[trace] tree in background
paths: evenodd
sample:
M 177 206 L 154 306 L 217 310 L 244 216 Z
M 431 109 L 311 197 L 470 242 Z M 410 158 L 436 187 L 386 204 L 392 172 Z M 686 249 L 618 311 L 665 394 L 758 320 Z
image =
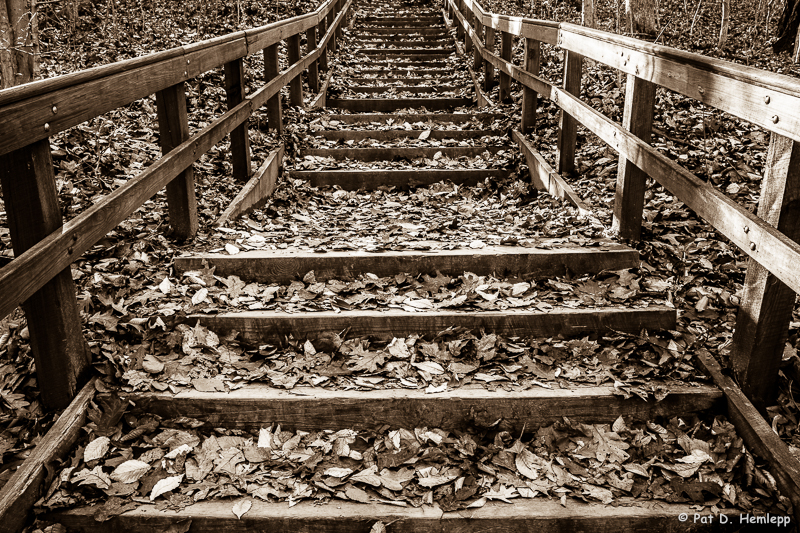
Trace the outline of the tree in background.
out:
M 36 73 L 36 59 L 38 52 L 38 38 L 37 23 L 35 15 L 35 0 L 0 0 L 0 88 L 5 88 L 32 81 Z
M 651 35 L 656 33 L 656 4 L 655 0 L 625 0 L 626 17 L 632 34 L 646 34 Z
M 582 25 L 587 27 L 594 28 L 596 27 L 595 20 L 595 0 L 582 0 Z
M 800 0 L 787 0 L 777 26 L 777 33 L 779 37 L 772 45 L 773 51 L 777 54 L 785 51 L 794 50 L 793 56 L 796 63 L 798 59 L 798 47 L 796 43 L 798 31 L 800 27 Z
M 726 43 L 728 37 L 728 33 L 730 22 L 730 0 L 721 0 L 721 4 L 722 16 L 720 32 L 718 43 L 718 48 L 723 49 Z

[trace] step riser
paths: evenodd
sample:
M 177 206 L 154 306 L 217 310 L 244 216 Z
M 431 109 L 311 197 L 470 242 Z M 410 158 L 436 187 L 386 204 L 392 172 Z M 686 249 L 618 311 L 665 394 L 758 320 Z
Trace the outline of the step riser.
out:
M 445 98 L 439 99 L 435 98 L 423 99 L 340 99 L 328 98 L 326 103 L 328 108 L 337 108 L 357 112 L 387 112 L 410 108 L 425 108 L 429 110 L 451 110 L 460 107 L 469 106 L 473 104 L 472 99 L 456 98 Z
M 407 122 L 412 123 L 434 121 L 438 123 L 450 123 L 459 124 L 468 123 L 476 120 L 485 123 L 490 123 L 496 120 L 503 120 L 506 115 L 495 113 L 434 113 L 402 114 L 384 114 L 376 113 L 374 114 L 350 114 L 342 115 L 334 114 L 328 115 L 328 120 L 335 120 L 343 123 L 354 124 L 365 122 L 386 122 L 390 120 L 394 123 L 403 122 Z
M 444 28 L 430 27 L 403 27 L 381 28 L 355 28 L 355 33 L 364 35 L 375 34 L 393 34 L 408 33 L 431 34 L 444 34 Z
M 391 91 L 421 94 L 430 93 L 435 93 L 458 92 L 469 88 L 469 86 L 459 86 L 454 86 L 421 87 L 417 86 L 348 86 L 347 89 L 356 93 L 385 93 Z
M 355 83 L 359 85 L 364 85 L 372 83 L 380 83 L 385 84 L 390 87 L 401 85 L 422 85 L 437 84 L 454 83 L 460 80 L 457 78 L 422 78 L 400 77 L 396 77 L 394 78 L 348 78 L 347 80 L 351 83 Z
M 371 131 L 350 131 L 346 130 L 338 131 L 322 131 L 314 132 L 313 135 L 317 137 L 322 137 L 328 140 L 333 140 L 346 141 L 351 140 L 358 141 L 367 139 L 371 139 L 379 141 L 386 141 L 402 139 L 416 139 L 425 131 L 430 131 L 428 139 L 438 140 L 449 139 L 458 141 L 462 140 L 479 139 L 485 136 L 500 136 L 505 135 L 501 132 L 492 130 L 464 130 L 460 131 L 446 130 L 424 130 L 416 129 L 411 131 L 399 130 Z
M 618 270 L 638 267 L 638 251 L 623 249 L 590 252 L 586 249 L 518 251 L 510 248 L 494 247 L 488 250 L 469 250 L 407 253 L 391 252 L 376 254 L 365 252 L 330 252 L 325 254 L 295 252 L 288 254 L 249 252 L 231 256 L 219 254 L 175 258 L 175 268 L 180 272 L 203 269 L 203 261 L 207 261 L 208 267 L 216 267 L 215 274 L 224 277 L 235 275 L 247 282 L 287 284 L 302 278 L 310 271 L 314 271 L 316 280 L 321 281 L 350 279 L 369 272 L 383 278 L 403 272 L 415 276 L 439 272 L 451 276 L 459 276 L 468 271 L 481 276 L 495 275 L 501 278 L 524 277 L 529 280 L 558 276 L 592 274 L 607 270 Z
M 438 151 L 444 156 L 452 158 L 465 157 L 473 158 L 482 154 L 487 151 L 494 154 L 501 150 L 509 150 L 508 146 L 479 146 L 477 147 L 443 147 L 423 148 L 419 147 L 413 148 L 343 148 L 321 149 L 305 149 L 301 150 L 301 156 L 310 155 L 320 157 L 331 157 L 338 160 L 348 159 L 360 161 L 391 161 L 397 159 L 404 159 L 411 160 L 423 157 L 432 159 Z
M 203 325 L 223 336 L 235 331 L 240 333 L 239 339 L 248 344 L 281 343 L 291 333 L 295 339 L 315 338 L 323 332 L 339 332 L 347 330 L 352 337 L 381 336 L 435 335 L 451 327 L 458 326 L 474 331 L 484 330 L 508 336 L 541 337 L 565 336 L 614 331 L 638 334 L 642 329 L 653 330 L 675 329 L 677 311 L 667 308 L 651 307 L 646 309 L 578 310 L 543 312 L 482 312 L 478 314 L 437 311 L 410 313 L 399 311 L 373 312 L 319 312 L 304 315 L 266 312 L 248 312 L 210 316 L 191 316 L 186 322 L 194 325 L 198 319 Z
M 446 180 L 458 185 L 473 186 L 487 179 L 496 180 L 506 179 L 510 175 L 510 171 L 498 169 L 458 170 L 434 170 L 422 169 L 418 170 L 372 171 L 333 170 L 329 171 L 292 171 L 287 174 L 293 179 L 309 180 L 312 187 L 332 186 L 337 185 L 345 190 L 374 190 L 381 186 L 395 187 L 401 190 L 407 190 L 414 187 L 426 186 Z

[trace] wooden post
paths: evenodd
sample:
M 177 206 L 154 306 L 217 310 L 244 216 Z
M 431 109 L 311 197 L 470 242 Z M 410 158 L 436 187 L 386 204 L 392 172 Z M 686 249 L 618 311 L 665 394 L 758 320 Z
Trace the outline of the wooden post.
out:
M 512 34 L 503 31 L 501 34 L 501 58 L 507 62 L 511 63 L 512 59 L 513 39 Z M 509 100 L 511 95 L 510 86 L 511 76 L 502 70 L 500 76 L 499 99 L 503 101 Z
M 562 110 L 560 114 L 557 166 L 556 171 L 562 174 L 572 174 L 575 170 L 575 157 L 577 134 L 577 121 Z M 565 62 L 563 88 L 572 95 L 580 96 L 581 86 L 582 56 L 570 51 L 565 51 Z
M 494 69 L 492 64 L 487 60 L 483 60 L 484 76 L 484 91 L 488 93 L 492 88 L 494 84 Z M 485 26 L 485 47 L 488 52 L 494 54 L 495 50 L 495 32 L 494 28 L 490 26 Z
M 249 179 L 252 173 L 248 125 L 247 120 L 230 133 L 231 151 L 234 178 L 238 181 L 245 182 Z M 228 109 L 233 108 L 246 98 L 245 89 L 243 59 L 239 58 L 224 65 L 225 81 L 225 87 Z
M 299 61 L 301 56 L 300 41 L 300 37 L 298 33 L 286 38 L 288 62 L 292 65 Z M 292 79 L 289 84 L 290 94 L 290 105 L 303 107 L 302 74 Z
M 283 134 L 281 96 L 279 92 L 267 101 L 268 123 L 269 130 L 274 130 L 281 134 Z M 265 80 L 267 83 L 279 75 L 279 68 L 278 45 L 277 43 L 264 49 L 264 68 Z
M 451 17 L 453 22 L 456 26 L 457 33 L 456 38 L 457 40 L 465 37 L 465 47 L 466 45 L 466 33 L 463 26 L 454 14 L 455 10 L 455 6 L 448 2 L 448 7 L 451 8 Z
M 344 4 L 344 0 L 338 0 L 334 10 L 337 16 L 342 10 Z M 338 41 L 342 39 L 342 23 L 337 25 L 335 31 L 335 35 Z M 339 21 L 342 22 L 344 21 Z
M 336 36 L 336 32 L 334 31 L 328 43 L 328 50 L 332 53 L 336 52 L 337 41 Z M 327 14 L 327 27 L 329 28 L 333 25 L 335 18 L 335 7 Z
M 319 92 L 319 75 L 317 61 L 314 61 L 309 65 L 307 73 L 308 81 L 310 89 L 315 93 Z M 315 25 L 306 30 L 306 35 L 307 41 L 306 52 L 309 53 L 313 52 L 317 46 L 317 29 Z
M 536 91 L 525 86 L 523 86 L 521 129 L 524 134 L 534 130 L 535 126 L 536 118 L 537 99 L 538 95 Z M 524 61 L 524 70 L 538 76 L 540 72 L 540 63 L 541 59 L 540 42 L 534 39 L 526 38 L 525 42 Z
M 67 268 L 52 279 L 23 304 L 30 336 L 30 342 L 36 367 L 38 384 L 44 405 L 52 410 L 66 408 L 86 379 L 91 357 L 82 334 L 82 327 L 71 270 Z M 17 257 L 63 226 L 57 194 L 50 150 L 49 138 L 45 138 L 13 152 L 0 156 L 0 179 L 14 252 Z
M 777 395 L 777 375 L 788 333 L 788 328 L 797 294 L 754 260 L 749 259 L 742 303 L 738 313 L 733 339 L 731 359 L 735 375 L 743 391 L 758 408 L 762 410 L 773 402 Z M 800 242 L 800 145 L 788 138 L 772 133 L 766 164 L 758 210 L 758 216 L 796 242 Z M 757 243 L 750 245 L 758 254 Z
M 198 229 L 198 220 L 193 169 L 190 165 L 166 186 L 169 219 L 174 237 L 179 240 L 188 240 L 194 238 Z M 180 83 L 156 93 L 157 112 L 159 127 L 159 140 L 163 155 L 189 138 L 188 117 L 184 84 Z
M 322 49 L 319 59 L 319 64 L 322 71 L 328 71 L 327 51 L 327 47 Z M 318 27 L 319 39 L 322 40 L 324 39 L 327 32 L 327 20 L 324 16 L 319 22 Z
M 463 33 L 464 39 L 465 51 L 467 54 L 473 50 L 473 42 L 469 33 L 465 28 L 464 35 Z M 464 10 L 464 19 L 466 23 L 472 21 L 471 12 Z M 456 22 L 461 25 L 461 20 Z
M 616 186 L 614 210 L 612 227 L 622 239 L 639 240 L 641 233 L 641 226 L 647 174 L 620 154 Z M 628 73 L 623 122 L 623 127 L 645 142 L 650 142 L 655 102 L 655 84 Z
M 476 45 L 473 50 L 473 69 L 476 70 L 480 68 L 482 64 L 482 57 L 478 47 Z M 474 29 L 479 42 L 483 35 L 483 27 L 481 22 L 473 13 Z

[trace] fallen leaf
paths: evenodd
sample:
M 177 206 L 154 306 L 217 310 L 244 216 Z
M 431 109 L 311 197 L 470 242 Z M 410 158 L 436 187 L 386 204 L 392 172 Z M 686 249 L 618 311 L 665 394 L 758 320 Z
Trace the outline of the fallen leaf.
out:
M 251 509 L 252 505 L 252 501 L 248 499 L 244 499 L 239 501 L 232 506 L 232 511 L 237 517 L 238 520 Z
M 137 482 L 150 468 L 150 464 L 137 460 L 128 460 L 118 466 L 110 475 L 111 479 L 127 484 Z
M 150 496 L 150 500 L 153 501 L 159 496 L 167 492 L 169 492 L 179 487 L 184 477 L 184 473 L 179 475 L 167 477 L 157 482 L 153 488 Z

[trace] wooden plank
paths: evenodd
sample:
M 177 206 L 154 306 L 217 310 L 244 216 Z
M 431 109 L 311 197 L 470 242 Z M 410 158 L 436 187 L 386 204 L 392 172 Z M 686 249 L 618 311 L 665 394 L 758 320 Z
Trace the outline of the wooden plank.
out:
M 413 124 L 420 122 L 424 123 L 431 122 L 440 123 L 467 124 L 476 121 L 488 124 L 492 122 L 506 118 L 506 115 L 498 113 L 476 112 L 467 112 L 463 113 L 415 113 L 393 114 L 372 113 L 362 114 L 335 114 L 327 115 L 327 119 L 349 124 L 354 124 L 366 122 L 385 122 L 390 120 L 393 122 L 407 122 Z
M 639 77 L 729 113 L 796 141 L 800 141 L 800 89 L 795 78 L 700 55 L 678 50 L 579 26 L 563 23 L 559 32 L 560 46 L 601 62 L 614 68 Z
M 327 140 L 345 141 L 350 140 L 358 141 L 370 139 L 381 141 L 385 141 L 401 139 L 417 139 L 423 132 L 430 131 L 426 139 L 441 140 L 447 139 L 454 140 L 465 140 L 480 139 L 485 136 L 502 136 L 506 134 L 499 130 L 436 130 L 418 129 L 406 130 L 337 130 L 313 132 L 313 136 L 323 138 Z
M 351 83 L 361 85 L 365 85 L 371 83 L 379 83 L 391 86 L 394 85 L 424 85 L 450 83 L 461 81 L 456 77 L 435 77 L 426 78 L 401 76 L 399 77 L 351 77 L 346 79 Z
M 483 64 L 484 79 L 483 90 L 489 93 L 494 85 L 494 71 L 492 63 L 484 59 Z M 495 29 L 488 25 L 485 29 L 485 48 L 488 52 L 493 54 L 495 50 Z
M 395 49 L 388 49 L 374 50 L 360 49 L 358 53 L 369 57 L 374 62 L 375 59 L 401 58 L 407 63 L 419 64 L 421 66 L 428 64 L 432 65 L 442 63 L 449 58 L 454 50 L 434 50 L 415 49 L 411 50 Z
M 615 198 L 612 228 L 623 239 L 636 241 L 640 238 L 647 174 L 632 163 L 620 153 L 615 192 Z M 652 130 L 656 87 L 652 83 L 632 75 L 628 75 L 622 126 L 644 142 L 649 144 Z
M 505 61 L 510 63 L 512 59 L 512 51 L 513 45 L 512 34 L 505 32 L 501 32 L 501 58 Z M 504 101 L 510 99 L 510 84 L 511 78 L 509 74 L 501 70 L 500 75 L 499 100 Z
M 396 92 L 406 92 L 416 94 L 432 94 L 457 92 L 468 88 L 468 86 L 449 84 L 439 84 L 436 86 L 419 86 L 413 85 L 405 86 L 391 85 L 371 86 L 348 86 L 347 89 L 355 93 L 373 94 L 377 93 Z
M 68 268 L 72 262 L 131 214 L 231 131 L 251 115 L 251 103 L 249 99 L 226 113 L 182 143 L 138 175 L 50 234 L 24 253 L 16 257 L 10 265 L 0 269 L 0 316 L 6 316 L 21 302 L 27 299 L 58 274 Z M 73 287 L 70 294 L 75 295 Z
M 382 40 L 378 41 L 372 40 L 356 40 L 359 49 L 376 49 L 393 50 L 397 48 L 436 49 L 444 49 L 453 44 L 451 40 L 416 41 L 410 40 L 396 40 L 392 41 Z
M 427 28 L 439 28 L 443 27 L 443 22 L 440 17 L 439 21 L 433 22 L 413 20 L 405 20 L 369 23 L 365 24 L 360 24 L 358 28 L 365 30 L 382 29 L 401 30 L 406 29 L 413 30 L 418 28 L 416 27 Z
M 442 27 L 427 27 L 412 28 L 392 27 L 393 28 L 361 27 L 355 28 L 354 33 L 356 35 L 367 35 L 386 34 L 390 35 L 395 34 L 410 34 L 433 35 L 445 35 L 446 33 Z
M 718 362 L 705 350 L 700 350 L 695 353 L 695 361 L 699 364 L 699 368 L 708 374 L 725 395 L 727 403 L 727 416 L 735 426 L 738 434 L 743 439 L 749 450 L 766 460 L 782 494 L 791 500 L 796 521 L 800 512 L 800 462 L 792 455 L 787 446 L 764 419 L 755 407 L 731 378 L 724 374 Z
M 308 107 L 310 109 L 319 109 L 325 107 L 327 102 L 327 91 L 331 81 L 334 73 L 334 69 L 328 70 L 328 72 L 320 90 L 316 97 L 311 102 Z
M 167 185 L 167 195 L 169 220 L 173 235 L 177 240 L 186 240 L 193 239 L 199 227 L 193 168 L 189 166 Z M 159 128 L 159 138 L 162 154 L 165 155 L 189 138 L 188 118 L 184 83 L 179 83 L 156 94 L 157 113 Z
M 574 117 L 565 112 L 562 107 L 560 114 L 557 146 L 556 171 L 563 175 L 569 175 L 575 173 L 575 157 L 577 137 L 577 123 Z M 582 57 L 574 52 L 565 51 L 563 87 L 566 92 L 579 97 L 581 88 L 582 66 Z
M 228 393 L 205 393 L 189 390 L 177 393 L 136 394 L 126 397 L 136 405 L 131 412 L 155 414 L 167 419 L 183 416 L 203 420 L 212 427 L 222 427 L 250 431 L 275 424 L 292 431 L 309 431 L 351 429 L 377 429 L 387 424 L 394 428 L 430 427 L 448 431 L 489 426 L 499 421 L 504 430 L 519 433 L 524 427 L 529 433 L 567 418 L 573 421 L 589 424 L 612 423 L 620 416 L 648 422 L 658 417 L 684 416 L 722 406 L 723 393 L 715 386 L 682 386 L 664 384 L 670 395 L 658 402 L 623 398 L 614 387 L 543 388 L 509 391 L 500 390 L 490 391 L 479 385 L 469 385 L 432 395 L 421 389 L 352 390 L 348 391 L 308 387 L 297 387 L 291 390 L 282 390 L 263 384 L 251 384 Z
M 523 84 L 523 93 L 521 115 L 521 129 L 522 133 L 527 133 L 532 132 L 535 128 L 537 113 L 537 103 L 538 93 L 533 89 Z M 533 75 L 538 76 L 540 72 L 541 52 L 540 42 L 533 39 L 526 39 L 524 51 L 524 69 Z
M 246 34 L 242 31 L 195 43 L 184 46 L 185 69 L 189 78 L 194 78 L 208 71 L 242 58 L 247 55 L 247 43 Z
M 411 160 L 421 158 L 433 158 L 436 153 L 441 152 L 443 156 L 452 158 L 465 157 L 476 157 L 488 151 L 493 154 L 503 150 L 509 150 L 509 146 L 471 146 L 469 147 L 396 147 L 374 148 L 335 148 L 301 149 L 301 156 L 309 155 L 321 157 L 331 157 L 338 160 L 347 159 L 362 161 L 379 161 L 399 159 L 406 159 Z
M 91 357 L 83 337 L 80 314 L 77 304 L 76 291 L 68 263 L 50 271 L 46 277 L 38 278 L 36 271 L 26 269 L 21 259 L 31 250 L 41 246 L 40 242 L 53 233 L 61 233 L 63 223 L 55 183 L 49 140 L 45 139 L 0 157 L 0 180 L 11 239 L 16 258 L 0 272 L 15 270 L 22 279 L 16 283 L 27 285 L 28 290 L 14 299 L 8 299 L 4 285 L 0 281 L 0 317 L 5 317 L 22 302 L 30 334 L 30 343 L 34 358 L 39 386 L 45 406 L 51 409 L 62 409 L 68 405 L 87 376 Z
M 324 71 L 328 71 L 327 46 L 323 46 L 321 52 L 319 59 L 320 68 Z M 318 32 L 320 36 L 325 36 L 327 33 L 327 18 L 322 18 L 318 25 Z
M 321 12 L 313 12 L 269 24 L 263 27 L 246 30 L 248 51 L 251 54 L 274 45 L 278 44 L 290 36 L 305 31 L 312 26 L 318 24 L 318 20 L 326 15 Z M 334 3 L 330 0 L 323 4 L 329 10 Z
M 310 89 L 314 93 L 318 93 L 320 88 L 320 81 L 317 61 L 313 61 L 308 68 L 308 81 Z M 306 30 L 307 50 L 314 50 L 317 46 L 317 26 L 313 26 Z
M 233 176 L 237 181 L 246 182 L 252 174 L 251 163 L 250 144 L 247 121 L 230 133 L 231 158 L 233 169 Z M 233 108 L 244 100 L 246 96 L 245 91 L 244 68 L 242 58 L 225 64 L 224 71 L 225 76 L 224 81 L 228 109 Z
M 356 190 L 360 189 L 373 190 L 380 186 L 396 187 L 403 190 L 421 186 L 425 186 L 447 180 L 460 185 L 472 186 L 488 178 L 494 180 L 505 179 L 511 174 L 510 170 L 492 169 L 457 169 L 439 170 L 422 169 L 418 170 L 342 170 L 320 171 L 290 171 L 289 176 L 293 179 L 308 180 L 313 187 L 332 186 L 337 185 L 345 190 Z
M 43 485 L 47 476 L 47 469 L 53 466 L 67 454 L 72 452 L 78 439 L 84 435 L 82 429 L 86 422 L 86 414 L 89 404 L 94 397 L 96 378 L 92 378 L 81 390 L 70 404 L 59 416 L 52 426 L 0 491 L 0 533 L 18 533 L 29 519 L 34 505 L 46 489 Z
M 282 143 L 277 149 L 270 152 L 262 166 L 244 186 L 213 225 L 217 227 L 225 225 L 228 221 L 264 204 L 267 198 L 273 194 L 276 187 L 284 152 L 284 147 Z
M 748 263 L 741 308 L 738 312 L 731 353 L 731 361 L 737 379 L 743 391 L 758 408 L 762 409 L 774 403 L 778 392 L 777 380 L 797 294 L 751 258 Z M 795 141 L 773 133 L 768 152 L 758 209 L 758 216 L 796 242 L 800 242 L 800 148 Z
M 246 343 L 281 342 L 291 333 L 295 339 L 315 338 L 322 332 L 348 330 L 350 336 L 421 335 L 435 335 L 450 327 L 458 326 L 477 331 L 481 329 L 511 336 L 537 336 L 580 335 L 593 332 L 618 331 L 638 334 L 643 329 L 652 330 L 675 329 L 676 313 L 674 308 L 652 306 L 645 309 L 604 308 L 582 309 L 560 309 L 549 312 L 527 311 L 483 311 L 479 314 L 454 311 L 430 311 L 411 313 L 399 310 L 377 311 L 330 311 L 291 314 L 267 311 L 255 311 L 214 315 L 195 315 L 187 318 L 193 325 L 198 319 L 204 325 L 224 336 L 234 330 L 240 332 L 239 339 Z
M 271 131 L 276 131 L 280 134 L 283 134 L 282 110 L 282 106 L 279 92 L 267 100 L 268 126 Z M 264 48 L 263 52 L 264 58 L 264 73 L 265 81 L 269 82 L 279 76 L 279 66 L 278 45 L 274 44 Z
M 583 214 L 592 213 L 591 209 L 587 207 L 579 196 L 569 184 L 556 172 L 552 168 L 541 155 L 516 129 L 511 135 L 517 143 L 527 162 L 530 175 L 536 188 L 547 192 L 553 196 L 566 200 L 579 209 Z
M 209 254 L 175 257 L 175 268 L 181 272 L 201 269 L 204 260 L 211 267 L 216 266 L 216 274 L 225 277 L 235 275 L 249 282 L 290 284 L 313 270 L 318 281 L 350 279 L 361 274 L 371 273 L 381 277 L 392 276 L 401 272 L 414 276 L 439 272 L 447 275 L 460 276 L 466 271 L 482 276 L 493 275 L 503 278 L 523 276 L 527 279 L 596 273 L 606 270 L 616 270 L 639 267 L 639 256 L 635 250 L 605 242 L 596 248 L 557 246 L 553 249 L 502 247 L 490 247 L 480 250 L 419 251 L 411 252 L 393 251 L 378 253 L 354 251 L 319 253 L 294 250 L 243 252 L 234 256 L 222 254 Z
M 298 33 L 287 38 L 286 43 L 288 60 L 290 65 L 297 63 L 301 59 L 300 41 L 300 37 Z M 289 86 L 290 104 L 294 106 L 302 106 L 303 104 L 302 77 L 298 76 L 291 80 Z
M 800 292 L 800 269 L 795 268 L 800 262 L 800 245 L 766 222 L 671 160 L 574 96 L 554 86 L 552 96 L 561 108 L 578 118 L 581 123 L 617 151 L 623 154 L 641 168 L 724 235 L 796 292 Z
M 447 110 L 472 105 L 472 100 L 467 98 L 405 98 L 389 99 L 367 98 L 362 99 L 328 98 L 326 107 L 332 107 L 357 112 L 366 112 L 370 111 L 379 112 L 386 112 L 409 108 L 425 108 L 431 110 Z
M 741 511 L 726 509 L 719 512 L 727 518 L 727 526 L 718 524 L 716 515 L 698 512 L 697 506 L 659 502 L 655 505 L 614 506 L 597 503 L 584 503 L 569 498 L 563 507 L 557 499 L 518 499 L 512 504 L 491 501 L 481 508 L 445 513 L 436 505 L 400 507 L 376 502 L 367 505 L 350 501 L 334 500 L 328 503 L 301 501 L 292 507 L 283 502 L 273 504 L 252 498 L 252 506 L 240 521 L 231 511 L 234 500 L 205 501 L 193 504 L 181 511 L 158 511 L 154 505 L 144 505 L 106 522 L 98 522 L 92 517 L 97 508 L 85 507 L 44 515 L 43 519 L 60 523 L 68 529 L 90 533 L 149 533 L 168 530 L 174 524 L 191 520 L 191 533 L 249 533 L 255 530 L 273 533 L 368 533 L 375 522 L 392 525 L 387 529 L 393 533 L 484 533 L 496 531 L 527 533 L 562 533 L 566 531 L 606 533 L 618 533 L 626 531 L 657 531 L 665 533 L 692 532 L 733 532 L 741 529 L 740 520 Z M 715 519 L 709 523 L 693 523 L 691 518 L 697 515 Z M 683 513 L 691 519 L 683 523 L 676 518 Z

